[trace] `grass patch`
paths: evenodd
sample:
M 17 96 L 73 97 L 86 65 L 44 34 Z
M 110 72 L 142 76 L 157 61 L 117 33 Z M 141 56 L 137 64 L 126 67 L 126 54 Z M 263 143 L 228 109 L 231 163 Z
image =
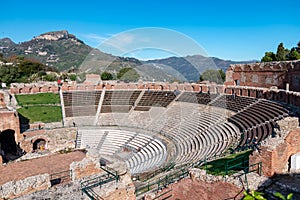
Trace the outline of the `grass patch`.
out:
M 205 169 L 209 174 L 216 175 L 221 175 L 221 176 L 234 174 L 235 173 L 239 171 L 244 169 L 244 168 L 249 166 L 249 156 L 252 152 L 252 150 L 248 150 L 246 151 L 230 155 L 226 157 L 209 162 L 200 167 L 202 168 L 200 169 Z M 227 170 L 226 168 L 227 165 Z
M 55 93 L 40 93 L 36 94 L 32 94 L 16 95 L 16 100 L 17 100 L 19 105 L 28 105 L 45 104 L 60 104 L 60 99 L 59 94 Z
M 62 120 L 61 109 L 61 107 L 59 106 L 26 106 L 17 110 L 21 115 L 28 119 L 30 123 L 37 122 L 43 122 L 47 123 L 52 122 L 58 122 Z

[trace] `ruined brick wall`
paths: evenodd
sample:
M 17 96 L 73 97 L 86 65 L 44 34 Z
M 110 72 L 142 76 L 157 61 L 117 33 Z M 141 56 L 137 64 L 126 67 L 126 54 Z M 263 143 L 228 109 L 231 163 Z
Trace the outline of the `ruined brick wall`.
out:
M 178 90 L 182 91 L 207 92 L 209 91 L 213 93 L 223 93 L 225 89 L 225 85 L 207 84 L 200 84 L 192 83 L 194 84 L 186 83 L 181 84 L 177 83 L 161 83 L 157 82 L 153 83 L 146 82 L 132 83 L 119 83 L 115 81 L 107 81 L 100 84 L 95 85 L 91 84 L 77 84 L 76 82 L 68 83 L 63 83 L 60 89 L 63 91 L 86 90 L 86 91 L 95 90 L 101 90 L 105 88 L 107 90 L 134 89 L 139 90 L 137 89 L 164 90 L 171 91 Z M 52 83 L 48 85 L 45 83 L 40 85 L 38 84 L 13 84 L 9 91 L 13 94 L 27 94 L 45 92 L 59 92 L 59 87 Z
M 278 122 L 282 135 L 275 138 L 271 138 L 267 139 L 265 143 L 260 147 L 260 151 L 253 152 L 253 153 L 250 157 L 250 164 L 254 164 L 262 161 L 262 171 L 263 175 L 267 176 L 271 176 L 276 173 L 278 174 L 285 173 L 289 172 L 290 163 L 290 157 L 295 154 L 300 152 L 300 128 L 296 128 L 299 122 L 297 118 L 288 118 L 282 120 Z M 287 134 L 283 133 L 287 131 Z
M 131 177 L 130 173 L 125 163 L 118 159 L 113 157 L 100 155 L 96 150 L 92 150 L 90 149 L 87 153 L 86 157 L 81 161 L 71 163 L 70 168 L 72 176 L 73 181 L 81 179 L 85 177 L 93 177 L 106 174 L 107 173 L 100 166 L 100 161 L 99 163 L 100 158 L 104 158 L 108 161 L 107 166 L 110 167 L 106 169 L 113 173 L 116 172 L 119 176 L 119 182 L 114 181 L 106 183 L 100 187 L 93 187 L 94 192 L 100 196 L 104 200 L 113 200 L 117 199 L 132 200 L 136 200 L 135 193 L 135 188 L 133 183 Z
M 64 82 L 60 84 L 53 82 L 24 83 L 12 83 L 11 85 L 10 92 L 13 94 L 25 94 L 45 92 L 57 92 L 60 90 L 64 91 L 83 90 L 101 90 L 105 88 L 106 90 L 123 89 L 136 89 L 165 90 L 171 91 L 175 90 L 200 92 L 199 91 L 207 92 L 209 91 L 213 93 L 213 92 L 223 93 L 225 86 L 223 85 L 217 85 L 213 83 L 205 82 L 200 83 L 202 84 L 192 83 L 181 83 L 173 82 L 175 83 L 159 82 L 146 82 L 128 83 L 116 81 L 101 81 L 99 75 L 87 74 L 86 76 L 86 80 L 84 83 L 68 82 Z
M 289 91 L 276 89 L 261 88 L 257 87 L 239 86 L 226 86 L 225 90 L 225 94 L 234 94 L 234 93 L 238 95 L 243 96 L 258 98 L 262 98 L 273 101 L 277 101 L 285 103 L 296 106 L 296 107 L 300 107 L 300 92 Z
M 0 191 L 1 191 L 0 195 L 0 199 L 7 199 L 19 197 L 26 194 L 32 193 L 36 191 L 43 190 L 50 188 L 51 185 L 50 181 L 49 174 L 39 174 L 41 175 L 31 176 L 26 178 L 22 180 L 16 180 L 8 182 L 0 186 Z
M 75 148 L 76 130 L 75 128 L 59 128 L 61 129 L 45 130 L 36 130 L 28 132 L 23 133 L 23 135 L 22 140 L 20 144 L 22 149 L 26 151 L 27 152 L 31 152 L 33 149 L 33 144 L 36 140 L 40 139 L 44 139 L 46 142 L 46 149 L 52 152 L 56 152 L 60 150 L 67 149 L 71 149 Z
M 16 142 L 19 142 L 22 138 L 20 134 L 20 129 L 19 118 L 17 112 L 6 110 L 0 110 L 0 131 L 5 131 L 3 130 L 11 129 L 15 131 L 15 136 Z
M 286 89 L 288 83 L 289 87 L 289 90 L 296 91 L 300 91 L 300 61 L 286 61 L 282 62 L 268 62 L 248 64 L 240 64 L 230 65 L 226 72 L 226 85 L 235 85 L 255 87 L 262 87 L 269 88 L 275 86 L 281 89 Z

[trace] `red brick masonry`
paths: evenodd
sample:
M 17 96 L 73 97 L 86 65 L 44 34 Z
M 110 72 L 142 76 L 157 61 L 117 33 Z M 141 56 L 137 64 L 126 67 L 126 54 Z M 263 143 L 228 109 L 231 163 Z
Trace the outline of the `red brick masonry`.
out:
M 64 154 L 55 154 L 43 157 L 15 163 L 10 163 L 6 165 L 0 167 L 0 185 L 13 180 L 21 180 L 27 177 L 48 173 L 49 174 L 63 171 L 68 170 L 71 163 L 75 161 L 81 161 L 85 157 L 85 153 L 79 151 L 75 151 L 70 153 Z

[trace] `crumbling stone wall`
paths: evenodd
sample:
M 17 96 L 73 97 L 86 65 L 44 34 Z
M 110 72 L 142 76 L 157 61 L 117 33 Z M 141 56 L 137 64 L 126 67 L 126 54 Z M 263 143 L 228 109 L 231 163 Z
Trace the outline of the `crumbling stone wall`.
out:
M 100 167 L 100 163 L 98 158 L 97 157 L 89 156 L 88 153 L 86 158 L 85 158 L 81 161 L 71 163 L 70 168 L 72 176 L 71 178 L 72 180 L 73 181 L 81 179 L 85 177 L 101 173 L 103 171 Z
M 284 89 L 288 88 L 293 91 L 300 91 L 300 61 L 283 61 L 281 62 L 267 62 L 247 64 L 240 64 L 230 65 L 226 72 L 226 85 L 235 85 L 255 87 L 262 87 L 269 88 L 276 85 L 280 89 Z
M 249 159 L 250 164 L 254 164 L 262 161 L 262 171 L 263 175 L 267 176 L 271 176 L 276 173 L 278 174 L 285 173 L 289 172 L 289 161 L 291 156 L 295 154 L 300 152 L 300 128 L 297 127 L 299 123 L 297 118 L 288 117 L 278 122 L 279 127 L 276 131 L 277 135 L 275 138 L 268 138 L 261 146 L 259 151 L 253 152 Z
M 50 178 L 49 174 L 43 174 L 39 175 L 28 177 L 22 180 L 8 182 L 0 186 L 0 199 L 7 199 L 14 198 L 20 196 L 40 190 L 44 190 L 49 188 L 51 187 Z
M 110 171 L 112 169 L 117 172 L 120 177 L 120 179 L 118 182 L 114 181 L 105 184 L 100 187 L 93 188 L 94 192 L 100 196 L 104 200 L 113 200 L 117 199 L 132 200 L 136 200 L 135 193 L 135 188 L 133 183 L 131 177 L 129 170 L 124 162 L 113 157 L 100 155 L 96 150 L 89 149 L 86 157 L 81 161 L 77 162 L 73 162 L 70 166 L 72 177 L 72 181 L 80 180 L 86 177 L 97 176 L 101 174 L 105 174 L 104 170 L 100 166 L 100 158 L 104 158 L 108 161 L 107 165 Z
M 15 136 L 16 142 L 19 142 L 22 138 L 20 134 L 20 129 L 19 118 L 17 112 L 13 111 L 5 110 L 0 110 L 0 132 L 9 129 L 11 129 L 15 131 Z
M 289 104 L 300 108 L 300 92 L 291 91 L 281 90 L 274 88 L 261 88 L 257 87 L 239 86 L 226 86 L 224 94 L 236 94 L 240 96 L 244 96 L 257 98 L 261 98 L 273 101 L 277 101 Z
M 184 91 L 207 92 L 209 91 L 213 93 L 223 93 L 225 86 L 221 85 L 211 84 L 207 83 L 203 84 L 199 84 L 193 83 L 195 84 L 185 83 L 181 84 L 177 83 L 162 83 L 158 82 L 152 83 L 147 82 L 131 83 L 121 83 L 114 81 L 106 81 L 98 84 L 91 84 L 89 81 L 85 84 L 79 84 L 75 82 L 69 83 L 64 82 L 60 88 L 62 91 L 85 90 L 101 90 L 105 88 L 106 90 L 123 89 L 140 89 L 161 90 L 168 90 L 172 91 L 177 90 Z M 17 83 L 11 84 L 10 90 L 11 94 L 26 94 L 44 92 L 58 92 L 59 90 L 57 83 L 53 82 L 46 82 L 44 83 L 36 83 L 26 84 L 22 83 L 18 84 Z
M 33 149 L 33 144 L 36 140 L 40 139 L 44 139 L 46 142 L 46 149 L 52 152 L 56 152 L 60 150 L 67 149 L 71 149 L 75 148 L 76 130 L 75 128 L 57 128 L 59 129 L 47 130 L 43 129 L 41 130 L 37 130 L 26 132 L 23 133 L 23 137 L 21 143 L 20 142 L 21 148 L 27 152 L 31 152 Z

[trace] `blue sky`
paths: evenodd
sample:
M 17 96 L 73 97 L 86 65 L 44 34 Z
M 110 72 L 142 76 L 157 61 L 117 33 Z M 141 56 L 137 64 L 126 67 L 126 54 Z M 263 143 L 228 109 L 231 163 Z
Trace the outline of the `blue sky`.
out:
M 27 1 L 5 0 L 1 2 L 0 23 L 0 38 L 9 37 L 16 42 L 22 42 L 42 33 L 57 30 L 67 30 L 88 44 L 95 47 L 106 38 L 124 31 L 137 28 L 148 27 L 155 27 L 171 29 L 186 35 L 196 41 L 206 51 L 209 56 L 215 56 L 223 59 L 240 60 L 246 60 L 259 59 L 263 56 L 265 51 L 276 51 L 277 45 L 282 41 L 287 48 L 295 47 L 300 38 L 300 21 L 298 16 L 300 1 L 294 0 L 279 1 L 275 0 L 260 1 L 256 0 L 248 1 L 222 0 L 212 1 L 144 1 L 59 1 L 55 0 L 43 2 L 39 1 Z M 158 51 L 156 55 L 151 54 L 150 58 L 168 56 Z

